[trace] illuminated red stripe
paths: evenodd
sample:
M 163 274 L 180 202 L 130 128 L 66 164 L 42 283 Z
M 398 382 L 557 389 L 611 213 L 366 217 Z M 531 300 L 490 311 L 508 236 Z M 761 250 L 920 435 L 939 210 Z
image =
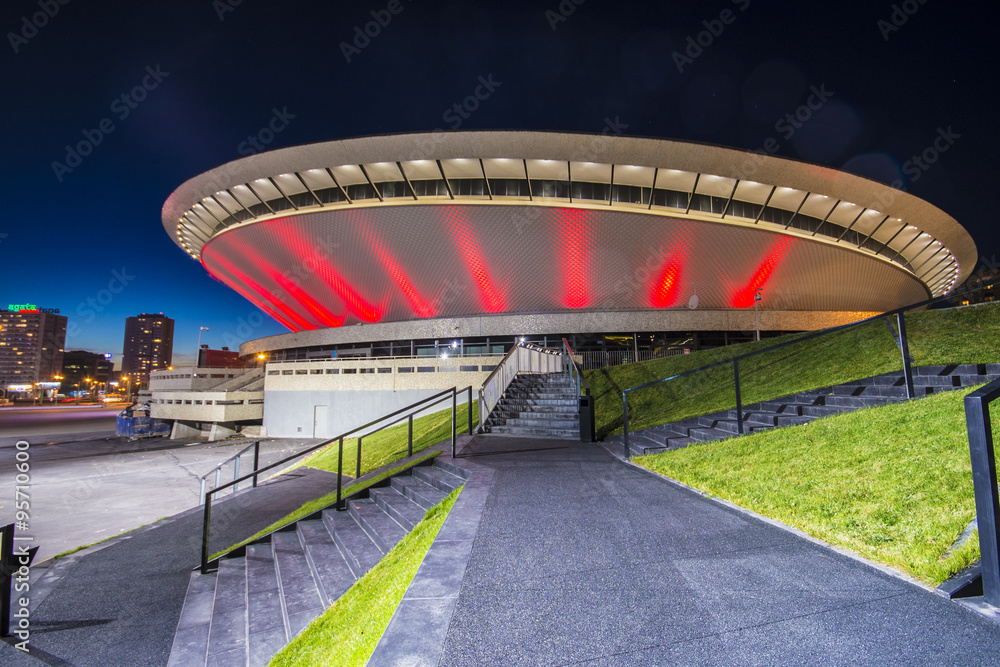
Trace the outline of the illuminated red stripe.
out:
M 368 322 L 376 322 L 384 316 L 382 310 L 370 303 L 353 288 L 349 284 L 332 265 L 332 258 L 318 253 L 315 244 L 303 238 L 300 230 L 295 225 L 283 220 L 269 223 L 266 228 L 271 240 L 287 249 L 293 258 L 302 259 L 305 266 L 309 266 L 310 255 L 313 255 L 311 264 L 318 267 L 316 273 L 337 295 L 344 303 L 349 311 L 358 318 Z
M 298 325 L 297 330 L 306 329 L 310 330 L 318 328 L 315 324 L 305 319 L 253 280 L 245 273 L 236 267 L 219 253 L 212 253 L 212 261 L 219 263 L 241 282 L 244 283 L 266 301 L 271 303 L 280 310 L 290 319 Z M 203 266 L 205 261 L 203 251 Z
M 324 324 L 330 327 L 340 327 L 343 323 L 343 318 L 337 316 L 326 309 L 297 285 L 287 278 L 274 270 L 269 270 L 270 277 L 274 280 L 288 293 L 308 310 Z
M 675 256 L 667 258 L 651 286 L 650 295 L 650 304 L 655 308 L 667 308 L 673 306 L 676 302 L 679 294 L 683 269 L 681 256 Z
M 203 265 L 210 274 L 233 289 L 240 294 L 254 305 L 269 315 L 291 331 L 299 331 L 300 329 L 294 325 L 260 300 L 252 296 L 240 283 L 240 281 L 227 274 L 227 277 L 220 275 L 226 272 L 217 269 L 215 272 L 203 263 Z
M 592 269 L 591 233 L 587 222 L 587 212 L 579 209 L 560 209 L 558 216 L 559 242 L 556 247 L 561 259 L 562 273 L 562 304 L 568 308 L 582 308 L 591 305 L 590 280 Z
M 475 284 L 479 292 L 481 306 L 488 312 L 494 313 L 507 310 L 506 296 L 495 287 L 480 247 L 460 209 L 449 207 L 445 209 L 445 222 L 451 230 L 453 241 L 460 256 Z
M 755 271 L 749 282 L 742 288 L 735 292 L 730 301 L 731 308 L 746 308 L 754 306 L 756 291 L 763 288 L 787 253 L 792 241 L 786 238 L 782 238 L 772 245 L 764 259 Z
M 438 313 L 435 306 L 424 298 L 417 290 L 395 257 L 377 234 L 371 225 L 364 222 L 359 222 L 359 228 L 371 248 L 373 253 L 382 265 L 386 272 L 395 283 L 406 299 L 415 315 L 422 318 L 432 317 Z

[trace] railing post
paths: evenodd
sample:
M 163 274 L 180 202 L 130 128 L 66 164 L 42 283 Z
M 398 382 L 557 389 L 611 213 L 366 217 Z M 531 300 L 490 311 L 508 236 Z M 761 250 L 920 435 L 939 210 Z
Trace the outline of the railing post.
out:
M 337 511 L 343 511 L 345 508 L 341 506 L 342 494 L 342 481 L 343 459 L 343 437 L 339 437 L 338 463 L 337 482 L 337 494 L 336 507 Z
M 16 571 L 14 567 L 13 541 L 15 525 L 11 523 L 0 528 L 0 578 L 2 578 L 2 586 L 0 586 L 0 637 L 10 636 L 11 596 L 12 580 Z
M 456 453 L 456 423 L 457 401 L 457 390 L 453 387 L 452 394 L 451 428 L 451 451 L 452 457 L 454 460 Z
M 626 460 L 630 460 L 629 429 L 629 422 L 628 411 L 627 396 L 627 392 L 622 392 L 623 410 L 623 429 L 624 451 L 624 456 Z
M 408 418 L 408 456 L 413 456 L 413 415 L 411 414 Z
M 361 465 L 362 443 L 363 436 L 359 436 L 357 439 L 356 471 L 355 479 L 361 478 Z
M 234 481 L 239 479 L 240 458 L 241 457 L 237 456 L 234 462 Z M 238 483 L 233 485 L 233 493 L 235 494 L 238 490 Z
M 744 433 L 741 393 L 739 371 L 739 363 L 738 359 L 734 359 L 733 361 L 736 407 L 736 413 L 738 428 L 738 433 L 743 436 Z
M 908 399 L 913 399 L 915 393 L 913 375 L 908 347 L 908 343 L 905 325 L 904 313 L 897 313 L 897 322 L 900 340 L 900 347 L 902 355 L 904 376 Z
M 220 466 L 216 468 L 216 473 L 215 488 L 218 488 L 221 484 L 221 466 Z
M 253 469 L 255 473 L 252 482 L 252 486 L 256 489 L 258 481 L 258 476 L 256 473 L 259 467 L 260 441 L 259 441 L 255 441 L 254 454 L 254 460 Z
M 1000 606 L 1000 511 L 991 423 L 987 401 L 978 389 L 964 399 L 971 458 L 981 557 L 981 569 L 984 601 L 994 606 Z
M 467 389 L 468 393 L 467 410 L 468 408 L 468 433 L 471 437 L 473 434 L 473 427 L 472 404 L 472 387 L 470 384 Z
M 201 480 L 201 484 L 200 493 L 201 503 L 204 504 L 204 498 L 206 481 L 204 477 L 203 476 Z
M 208 574 L 209 544 L 210 527 L 211 515 L 211 499 L 212 491 L 205 494 L 204 499 L 203 528 L 202 535 L 201 564 L 200 568 L 201 574 Z

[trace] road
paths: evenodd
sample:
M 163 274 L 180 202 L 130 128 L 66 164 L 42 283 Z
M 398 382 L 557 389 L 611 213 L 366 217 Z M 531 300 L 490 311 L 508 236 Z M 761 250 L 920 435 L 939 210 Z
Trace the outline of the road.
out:
M 0 447 L 13 445 L 16 440 L 25 438 L 34 444 L 34 439 L 27 436 L 92 434 L 96 433 L 113 434 L 115 427 L 115 416 L 125 406 L 117 404 L 107 406 L 91 405 L 68 405 L 9 407 L 0 408 Z

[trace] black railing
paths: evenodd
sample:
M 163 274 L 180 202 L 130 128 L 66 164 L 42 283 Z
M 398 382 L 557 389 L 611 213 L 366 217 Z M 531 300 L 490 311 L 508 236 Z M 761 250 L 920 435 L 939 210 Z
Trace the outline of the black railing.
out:
M 595 418 L 591 388 L 584 375 L 580 364 L 576 362 L 573 351 L 567 339 L 563 337 L 564 367 L 575 389 L 575 393 L 578 400 L 578 409 L 580 421 L 580 442 L 592 442 L 596 441 Z
M 330 445 L 334 442 L 338 442 L 338 459 L 336 509 L 341 510 L 345 509 L 343 502 L 343 444 L 346 437 L 366 430 L 386 420 L 410 411 L 414 411 L 405 417 L 392 421 L 360 436 L 366 437 L 409 418 L 410 422 L 408 440 L 408 456 L 412 456 L 412 416 L 451 398 L 451 447 L 453 459 L 456 454 L 456 425 L 457 397 L 459 393 L 468 393 L 469 432 L 472 436 L 472 386 L 461 389 L 454 387 L 443 391 L 421 400 L 360 426 L 266 466 L 258 468 L 243 476 L 208 491 L 204 495 L 204 506 L 200 571 L 203 575 L 209 572 L 209 541 L 211 525 L 211 510 L 212 496 L 228 488 L 251 478 L 256 479 L 259 474 L 285 464 Z M 359 436 L 358 453 L 358 461 L 360 461 L 361 447 Z M 356 470 L 360 477 L 360 462 Z
M 1000 522 L 1000 497 L 998 497 L 997 479 L 989 404 L 1000 397 L 1000 380 L 996 380 L 967 395 L 964 399 L 972 469 L 981 558 L 981 571 L 984 601 L 1000 608 Z
M 987 286 L 1000 284 L 999 281 L 923 301 L 851 323 L 821 330 L 798 336 L 792 340 L 686 371 L 664 378 L 625 389 L 622 394 L 624 457 L 630 459 L 629 432 L 629 414 L 628 397 L 629 393 L 698 373 L 731 364 L 733 368 L 733 378 L 735 394 L 737 430 L 741 436 L 744 432 L 739 365 L 742 360 L 789 346 L 857 327 L 880 320 L 888 321 L 895 316 L 899 332 L 897 343 L 901 353 L 903 370 L 907 391 L 907 398 L 913 398 L 914 394 L 913 376 L 904 320 L 904 313 L 980 290 Z

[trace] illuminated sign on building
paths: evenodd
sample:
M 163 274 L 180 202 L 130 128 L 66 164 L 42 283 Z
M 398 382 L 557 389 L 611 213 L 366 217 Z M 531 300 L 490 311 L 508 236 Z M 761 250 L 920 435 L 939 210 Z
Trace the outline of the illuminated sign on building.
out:
M 26 304 L 9 304 L 7 310 L 9 312 L 40 313 L 46 313 L 57 314 L 61 311 L 57 308 L 56 309 L 44 308 L 39 308 L 37 305 L 24 303 Z

